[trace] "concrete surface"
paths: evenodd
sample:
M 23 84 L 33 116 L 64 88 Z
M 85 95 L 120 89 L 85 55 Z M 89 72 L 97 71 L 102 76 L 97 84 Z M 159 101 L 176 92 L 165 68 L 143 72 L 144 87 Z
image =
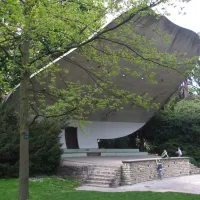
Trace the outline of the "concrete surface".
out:
M 200 175 L 191 175 L 193 176 L 188 176 L 172 178 L 168 178 L 161 180 L 150 181 L 142 183 L 140 183 L 130 186 L 123 186 L 116 188 L 104 188 L 96 187 L 82 186 L 76 189 L 79 190 L 93 191 L 108 192 L 119 192 L 138 191 L 146 191 L 165 192 L 176 192 L 187 193 L 200 194 Z
M 70 165 L 70 163 L 74 165 L 76 164 L 79 165 L 98 165 L 122 165 L 122 161 L 127 160 L 125 161 L 132 160 L 143 159 L 160 158 L 160 157 L 153 155 L 149 155 L 147 156 L 118 156 L 108 157 L 94 156 L 80 157 L 64 158 L 62 162 L 62 165 Z

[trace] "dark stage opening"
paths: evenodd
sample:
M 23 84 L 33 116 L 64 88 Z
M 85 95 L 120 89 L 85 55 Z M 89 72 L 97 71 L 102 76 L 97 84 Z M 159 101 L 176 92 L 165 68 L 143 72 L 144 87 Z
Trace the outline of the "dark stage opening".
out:
M 78 141 L 77 136 L 77 128 L 75 127 L 67 127 L 65 130 L 65 137 L 67 149 L 79 149 Z

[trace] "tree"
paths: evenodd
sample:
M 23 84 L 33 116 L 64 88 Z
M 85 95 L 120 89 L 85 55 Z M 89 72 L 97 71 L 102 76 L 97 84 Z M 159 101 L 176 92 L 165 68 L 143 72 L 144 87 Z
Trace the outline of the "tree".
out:
M 199 138 L 200 132 L 200 127 L 199 123 L 200 117 L 200 101 L 199 96 L 195 96 L 197 97 L 192 97 L 182 100 L 173 106 L 166 106 L 164 110 L 162 111 L 149 122 L 143 131 L 145 139 L 151 144 L 151 151 L 155 153 L 161 153 L 166 148 L 171 156 L 175 156 L 175 152 L 180 146 L 185 156 L 189 156 L 194 158 L 199 165 L 200 159 L 200 150 L 199 146 L 200 142 Z
M 195 94 L 199 95 L 200 93 L 200 60 L 198 60 L 197 64 L 192 71 L 192 72 L 188 78 L 188 83 L 189 87 L 188 89 L 190 94 Z
M 196 64 L 193 69 L 189 75 L 187 79 L 187 81 L 186 81 L 181 85 L 180 92 L 180 98 L 183 98 L 188 96 L 183 94 L 193 95 L 197 95 L 195 94 L 199 95 L 200 93 L 200 60 L 198 59 Z M 199 36 L 200 36 L 199 32 L 198 35 Z
M 189 65 L 190 61 L 186 59 L 182 62 L 177 62 L 176 55 L 171 55 L 164 53 L 157 52 L 156 48 L 151 47 L 156 41 L 149 41 L 136 33 L 133 33 L 134 40 L 130 40 L 126 37 L 128 33 L 134 32 L 128 25 L 123 31 L 124 36 L 119 42 L 117 33 L 111 32 L 137 16 L 144 16 L 149 14 L 156 15 L 151 9 L 159 4 L 169 2 L 166 0 L 141 0 L 139 1 L 131 0 L 125 3 L 123 1 L 103 0 L 99 1 L 95 0 L 10 0 L 6 1 L 0 1 L 0 15 L 1 19 L 0 34 L 0 53 L 2 66 L 0 76 L 1 90 L 8 92 L 18 80 L 20 84 L 20 149 L 19 200 L 28 200 L 29 151 L 29 135 L 30 117 L 33 112 L 29 112 L 29 105 L 36 114 L 35 120 L 38 116 L 53 117 L 63 116 L 66 118 L 82 119 L 81 113 L 85 112 L 86 114 L 97 109 L 103 109 L 108 107 L 113 110 L 121 110 L 123 105 L 131 101 L 138 105 L 148 108 L 152 108 L 156 106 L 147 95 L 143 97 L 139 96 L 128 91 L 124 91 L 112 83 L 112 76 L 116 76 L 121 71 L 118 64 L 121 57 L 122 58 L 138 65 L 145 73 L 147 77 L 151 82 L 155 83 L 154 77 L 156 73 L 150 73 L 148 69 L 156 68 L 160 66 L 175 69 L 179 66 L 184 64 Z M 55 83 L 55 79 L 54 72 L 60 70 L 54 63 L 47 70 L 52 82 L 48 89 L 43 88 L 42 91 L 34 91 L 41 99 L 39 103 L 40 110 L 39 111 L 34 108 L 29 100 L 35 97 L 30 95 L 31 75 L 56 58 L 74 48 L 78 48 L 82 55 L 87 56 L 89 61 L 94 61 L 101 64 L 101 71 L 95 71 L 91 65 L 87 72 L 96 80 L 97 88 L 93 85 L 82 85 L 78 83 L 67 82 L 67 90 L 57 90 Z M 116 22 L 114 27 L 103 29 L 102 26 L 105 22 L 105 16 L 125 9 L 130 8 Z M 53 99 L 54 104 L 46 107 L 44 99 L 45 95 L 50 95 Z M 133 76 L 141 76 L 140 74 L 125 68 L 124 71 Z M 118 48 L 113 52 L 113 48 L 121 46 L 122 51 Z M 61 106 L 66 112 L 60 113 Z M 110 45 L 105 45 L 106 40 Z M 94 33 L 96 33 L 93 37 L 89 37 Z M 135 49 L 129 47 L 135 45 Z

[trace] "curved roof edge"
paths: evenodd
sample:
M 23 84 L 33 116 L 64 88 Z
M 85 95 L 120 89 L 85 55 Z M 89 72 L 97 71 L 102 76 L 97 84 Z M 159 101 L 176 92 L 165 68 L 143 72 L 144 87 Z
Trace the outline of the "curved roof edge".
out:
M 163 19 L 164 20 L 167 22 L 170 28 L 170 30 L 175 29 L 179 29 L 179 31 L 184 32 L 184 33 L 187 37 L 189 34 L 191 38 L 191 34 L 193 35 L 192 38 L 194 38 L 193 43 L 196 45 L 198 42 L 199 46 L 197 50 L 198 54 L 197 56 L 200 56 L 200 40 L 198 36 L 195 32 L 191 30 L 180 26 L 176 24 L 170 20 L 166 17 L 162 15 L 161 15 L 159 20 Z M 74 48 L 65 53 L 61 56 L 60 56 L 45 66 L 40 69 L 36 72 L 31 75 L 30 78 L 34 77 L 35 76 L 39 73 L 46 69 L 53 64 L 56 63 L 63 58 L 71 53 L 77 49 L 78 48 Z M 108 26 L 118 18 L 122 15 L 122 14 L 111 20 L 106 23 L 105 24 L 101 29 L 103 28 L 104 29 Z M 6 102 L 13 93 L 13 91 L 9 93 L 4 100 Z M 96 32 L 88 38 L 88 40 L 95 36 L 99 32 Z M 20 87 L 20 82 L 19 84 L 15 86 L 14 90 L 15 90 Z M 85 42 L 84 40 L 83 43 Z

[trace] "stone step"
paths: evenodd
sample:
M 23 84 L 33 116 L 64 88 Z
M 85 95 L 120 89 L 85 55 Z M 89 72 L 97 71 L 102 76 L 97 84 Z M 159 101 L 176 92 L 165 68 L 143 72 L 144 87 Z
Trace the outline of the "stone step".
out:
M 109 186 L 111 182 L 110 180 L 88 180 L 87 179 L 86 184 L 90 184 L 103 185 L 108 185 Z
M 95 175 L 107 177 L 116 175 L 116 174 L 121 172 L 119 170 L 121 169 L 107 169 L 95 168 L 93 171 L 92 169 L 90 173 L 89 171 L 90 176 Z M 63 175 L 68 172 L 68 169 L 64 168 L 65 167 L 60 167 L 59 170 L 59 174 L 62 174 Z
M 101 153 L 101 156 L 98 157 L 112 157 L 110 156 L 114 157 L 117 156 L 115 157 L 120 156 L 126 157 L 133 156 L 146 156 L 149 154 L 146 152 L 140 152 L 136 153 Z M 64 159 L 70 158 L 81 157 L 87 157 L 87 154 L 85 153 L 65 153 L 61 155 L 61 158 Z
M 95 170 L 91 173 L 93 174 L 100 175 L 110 176 L 108 175 L 116 175 L 117 173 L 117 171 L 107 170 L 108 171 L 104 170 L 106 171 L 102 170 Z
M 92 148 L 90 149 L 64 149 L 64 153 L 138 153 L 139 151 L 139 149 L 102 149 Z
M 84 149 L 86 150 L 78 149 L 65 149 L 62 155 L 62 158 L 65 159 L 73 157 L 84 157 L 91 156 L 91 154 L 95 156 L 107 157 L 114 156 L 124 156 L 122 157 L 131 156 L 146 156 L 149 154 L 146 152 L 139 152 L 139 150 L 137 149 Z
M 63 153 L 61 156 L 61 158 L 64 158 L 62 159 L 66 158 L 70 158 L 73 157 L 71 158 L 76 157 L 87 157 L 87 153 Z
M 120 169 L 120 166 L 110 166 L 102 165 L 98 165 L 100 166 L 95 166 L 94 169 L 107 169 L 105 170 L 109 169 L 116 170 Z
M 196 166 L 192 164 L 190 164 L 190 173 L 191 175 L 196 174 L 200 174 L 200 168 L 199 168 Z
M 192 169 L 199 169 L 199 168 L 195 166 L 195 167 L 190 168 Z
M 109 168 L 104 168 L 98 167 L 100 168 L 95 168 L 92 170 L 97 171 L 111 172 L 116 172 L 121 169 L 119 168 L 111 168 L 113 167 Z
M 92 180 L 103 181 L 103 180 L 108 181 L 112 181 L 113 180 L 115 176 L 106 176 L 96 175 L 92 175 L 94 176 L 90 176 L 88 179 L 88 180 Z
M 190 175 L 193 175 L 200 174 L 200 172 L 190 172 Z
M 109 188 L 110 187 L 109 184 L 104 184 L 98 185 L 100 184 L 95 184 L 89 183 L 91 184 L 87 183 L 85 184 L 84 185 L 84 186 L 97 187 Z
M 122 157 L 131 156 L 146 156 L 149 154 L 146 152 L 136 152 L 134 153 L 101 153 L 101 156 L 105 157 L 116 156 L 124 156 Z
M 200 169 L 197 168 L 195 169 L 191 169 L 191 171 L 198 171 Z
M 99 172 L 97 171 L 102 172 L 106 172 L 104 173 L 109 172 L 117 173 L 115 172 L 120 171 L 120 167 L 109 167 L 101 166 L 103 167 L 99 166 L 101 167 L 96 167 L 92 170 L 95 172 Z
M 200 169 L 194 169 L 196 170 L 192 170 L 190 171 L 200 172 Z

